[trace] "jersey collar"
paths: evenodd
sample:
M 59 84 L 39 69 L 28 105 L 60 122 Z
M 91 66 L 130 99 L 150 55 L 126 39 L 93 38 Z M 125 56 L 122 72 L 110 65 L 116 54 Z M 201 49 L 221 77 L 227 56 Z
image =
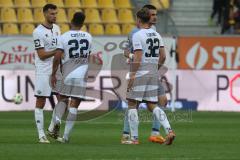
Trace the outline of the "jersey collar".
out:
M 53 24 L 51 28 L 46 26 L 43 24 L 41 24 L 42 26 L 50 30 L 54 29 L 53 28 Z

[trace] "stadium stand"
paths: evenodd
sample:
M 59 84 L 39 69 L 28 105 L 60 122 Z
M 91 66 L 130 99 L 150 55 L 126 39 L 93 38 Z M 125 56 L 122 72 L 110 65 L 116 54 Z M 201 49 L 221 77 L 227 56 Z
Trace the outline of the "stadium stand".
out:
M 82 9 L 78 8 L 68 8 L 67 11 L 67 15 L 69 20 L 71 20 L 75 12 L 82 11 Z
M 133 12 L 129 9 L 119 9 L 118 12 L 118 18 L 120 23 L 134 23 L 134 19 L 132 13 Z
M 58 24 L 60 28 L 62 34 L 63 33 L 64 33 L 70 29 L 69 25 L 65 23 L 61 23 L 59 24 Z
M 223 14 L 223 20 L 221 32 L 223 34 L 240 34 L 240 0 L 230 0 L 226 5 L 225 3 L 225 8 Z
M 37 24 L 40 23 L 44 21 L 44 17 L 42 12 L 42 8 L 34 8 L 33 11 L 33 19 L 35 20 L 32 22 Z
M 155 6 L 158 10 L 169 9 L 170 5 L 170 4 L 169 0 L 150 0 L 150 3 Z
M 27 8 L 18 8 L 17 11 L 17 15 L 18 23 L 28 23 L 33 22 L 33 18 L 31 9 Z
M 33 34 L 32 33 L 35 28 L 35 26 L 33 24 L 29 23 L 23 23 L 25 24 L 20 24 L 20 34 L 27 35 Z
M 240 0 L 225 0 L 221 1 L 207 0 L 196 1 L 190 0 L 184 0 L 178 1 L 176 0 L 169 4 L 170 8 L 167 13 L 174 23 L 170 24 L 166 24 L 165 28 L 169 30 L 175 28 L 178 32 L 178 34 L 183 35 L 210 35 L 231 34 L 239 34 L 239 19 L 238 19 L 240 4 Z M 220 12 L 220 17 L 215 16 L 214 18 L 216 7 L 219 15 Z M 151 0 L 152 3 L 156 3 L 157 0 Z M 223 4 L 216 4 L 216 2 L 221 3 Z
M 122 34 L 125 35 L 129 34 L 132 30 L 134 27 L 137 27 L 133 24 L 122 24 Z
M 105 27 L 105 34 L 110 35 L 120 35 L 121 33 L 120 26 L 117 24 L 106 24 Z
M 64 6 L 63 0 L 47 0 L 48 3 L 51 3 L 56 5 L 61 8 L 61 7 L 65 7 Z
M 0 0 L 0 7 L 13 7 L 13 3 L 12 0 Z
M 3 34 L 10 35 L 15 35 L 19 34 L 19 32 L 17 24 L 13 23 L 4 23 L 3 26 Z
M 97 8 L 97 1 L 95 0 L 81 0 L 82 4 L 82 7 L 85 8 Z
M 115 7 L 118 8 L 132 8 L 131 4 L 129 0 L 115 0 Z
M 101 15 L 102 21 L 104 23 L 117 23 L 118 21 L 116 11 L 115 9 L 103 9 L 101 13 L 102 13 L 102 17 Z
M 99 11 L 100 10 L 96 9 L 90 8 L 92 9 L 85 9 L 86 20 L 84 21 L 87 23 L 100 23 L 101 21 Z
M 66 14 L 65 9 L 61 8 L 58 8 L 57 21 L 59 23 L 67 23 L 68 21 Z
M 14 6 L 17 7 L 30 7 L 31 6 L 29 0 L 15 0 L 14 2 Z
M 98 0 L 98 7 L 101 8 L 115 8 L 114 5 L 113 0 Z
M 16 14 L 14 9 L 12 8 L 2 8 L 1 11 L 1 22 L 5 22 L 3 23 L 10 22 L 17 22 Z
M 47 3 L 46 0 L 31 0 L 31 6 L 34 8 L 41 7 L 45 5 Z
M 83 31 L 88 31 L 88 30 L 86 25 L 82 25 L 84 26 L 80 29 Z
M 171 8 L 169 12 L 170 16 L 174 22 L 174 25 L 170 25 L 169 24 L 168 29 L 176 28 L 178 32 L 178 34 L 185 35 L 207 35 L 218 34 L 215 32 L 219 32 L 220 28 L 221 27 L 215 26 L 209 26 L 208 21 L 210 14 L 211 14 L 212 2 L 211 0 L 203 0 L 199 1 L 187 0 L 182 0 L 180 1 L 173 1 Z
M 104 29 L 103 25 L 99 24 L 90 24 L 88 28 L 90 29 L 88 30 L 90 34 L 91 33 L 93 35 L 104 35 Z
M 81 4 L 79 0 L 65 0 L 65 7 L 71 9 L 72 8 L 76 8 L 77 6 L 77 8 L 81 7 Z
M 73 15 L 77 11 L 83 11 L 86 16 L 86 26 L 83 26 L 85 30 L 89 29 L 93 35 L 107 35 L 108 33 L 112 35 L 122 34 L 126 34 L 135 22 L 133 14 L 134 10 L 131 4 L 131 0 L 73 0 L 0 0 L 0 25 L 2 29 L 1 34 L 14 34 L 18 33 L 23 34 L 33 34 L 29 31 L 31 31 L 33 26 L 35 27 L 44 21 L 44 17 L 42 12 L 42 8 L 45 4 L 50 3 L 56 4 L 58 7 L 58 11 L 57 22 L 60 26 L 63 32 L 70 28 L 69 23 Z M 4 23 L 8 23 L 4 27 L 10 23 L 15 24 L 12 28 L 17 27 L 13 33 L 13 29 L 8 29 L 11 31 L 6 31 L 3 26 Z M 26 27 L 27 29 L 22 28 Z

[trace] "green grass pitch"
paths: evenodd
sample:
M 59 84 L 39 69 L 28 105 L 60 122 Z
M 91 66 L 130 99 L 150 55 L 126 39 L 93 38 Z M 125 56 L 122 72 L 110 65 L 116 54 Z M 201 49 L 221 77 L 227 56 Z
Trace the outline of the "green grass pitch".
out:
M 171 121 L 172 127 L 176 133 L 177 137 L 173 145 L 168 146 L 151 143 L 147 140 L 151 130 L 151 115 L 146 113 L 145 111 L 140 113 L 141 122 L 139 127 L 140 145 L 121 145 L 120 142 L 122 126 L 122 120 L 123 112 L 113 112 L 100 118 L 87 122 L 77 122 L 71 136 L 71 140 L 69 144 L 60 144 L 51 140 L 52 144 L 38 144 L 33 112 L 0 112 L 0 160 L 58 160 L 62 159 L 67 160 L 75 160 L 79 159 L 90 160 L 166 160 L 200 160 L 198 159 L 221 160 L 240 159 L 240 113 L 208 112 L 175 112 L 175 114 L 169 114 Z M 51 114 L 50 112 L 45 112 L 45 128 L 48 126 Z

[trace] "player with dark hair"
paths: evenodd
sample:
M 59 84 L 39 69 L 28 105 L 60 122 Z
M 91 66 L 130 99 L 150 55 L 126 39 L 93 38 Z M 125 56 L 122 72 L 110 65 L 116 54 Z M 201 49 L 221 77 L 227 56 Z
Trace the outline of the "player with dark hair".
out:
M 52 86 L 55 87 L 56 85 L 56 73 L 61 61 L 62 61 L 62 77 L 63 75 L 61 86 L 59 92 L 60 96 L 60 100 L 56 106 L 56 119 L 55 124 L 59 130 L 61 122 L 61 120 L 64 112 L 62 112 L 63 109 L 61 105 L 67 101 L 65 100 L 71 98 L 69 103 L 68 110 L 69 111 L 67 117 L 63 137 L 58 137 L 57 141 L 64 143 L 68 142 L 70 133 L 73 127 L 77 117 L 77 110 L 81 100 L 85 99 L 86 83 L 87 74 L 88 70 L 88 60 L 91 50 L 92 36 L 88 33 L 80 30 L 83 25 L 85 19 L 85 15 L 81 12 L 76 12 L 73 17 L 71 21 L 71 30 L 65 33 L 60 37 L 58 46 L 57 47 L 57 52 L 55 55 L 53 62 L 53 66 L 51 80 Z
M 172 142 L 175 136 L 175 134 L 172 130 L 170 124 L 164 111 L 160 108 L 161 107 L 164 107 L 167 103 L 167 99 L 164 88 L 161 81 L 159 79 L 158 84 L 158 103 L 159 107 L 151 108 L 148 107 L 149 111 L 153 112 L 153 120 L 151 136 L 149 137 L 149 141 L 162 144 L 163 143 L 170 145 Z M 155 6 L 151 5 L 146 5 L 142 8 L 147 8 L 149 11 L 150 16 L 149 27 L 150 27 L 154 30 L 156 30 L 155 23 L 156 25 L 157 19 L 157 11 Z M 141 30 L 138 26 L 137 27 L 133 29 L 128 38 L 129 40 L 129 49 L 125 50 L 124 55 L 132 61 L 134 59 L 135 55 L 133 54 L 132 39 L 133 35 L 136 33 Z M 122 143 L 124 144 L 129 142 L 130 137 L 129 133 L 130 129 L 129 130 L 128 115 L 128 109 L 125 114 L 124 123 L 123 134 L 121 142 Z M 165 54 L 164 45 L 161 37 L 160 42 L 161 40 L 160 47 L 162 51 L 162 54 L 160 54 L 162 60 L 162 64 L 164 63 L 165 59 Z M 159 131 L 161 124 L 164 128 L 166 133 L 167 134 L 166 139 L 161 136 Z M 160 114 L 160 119 L 159 117 Z
M 132 39 L 132 43 L 134 56 L 133 60 L 130 64 L 130 72 L 128 86 L 127 90 L 128 110 L 127 114 L 130 132 L 130 140 L 122 141 L 122 143 L 127 144 L 139 144 L 138 137 L 138 123 L 139 125 L 138 116 L 138 112 L 137 110 L 139 103 L 144 102 L 147 104 L 148 108 L 153 110 L 157 108 L 158 96 L 158 68 L 159 64 L 162 64 L 163 60 L 161 54 L 164 54 L 164 52 L 161 48 L 162 43 L 162 39 L 160 35 L 148 25 L 151 17 L 150 12 L 148 8 L 143 8 L 137 12 L 137 24 L 140 30 L 133 35 Z M 159 121 L 160 115 L 156 115 Z
M 35 73 L 36 77 L 35 84 L 35 94 L 36 98 L 35 119 L 39 137 L 39 142 L 42 143 L 49 143 L 44 131 L 44 124 L 43 109 L 45 105 L 46 101 L 46 98 L 50 96 L 52 91 L 50 85 L 49 81 L 51 73 L 53 56 L 55 55 L 56 51 L 56 47 L 58 42 L 58 38 L 60 35 L 60 27 L 55 24 L 56 20 L 57 12 L 57 6 L 53 4 L 46 4 L 43 8 L 43 12 L 45 19 L 45 21 L 41 24 L 36 27 L 33 32 L 33 36 L 35 47 L 36 52 L 35 65 Z M 53 128 L 53 125 L 49 125 L 52 126 Z

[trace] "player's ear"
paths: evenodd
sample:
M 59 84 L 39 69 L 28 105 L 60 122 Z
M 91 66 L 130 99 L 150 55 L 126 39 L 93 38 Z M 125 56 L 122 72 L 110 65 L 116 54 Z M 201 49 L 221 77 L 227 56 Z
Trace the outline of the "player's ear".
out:
M 47 18 L 47 11 L 46 11 L 44 12 L 43 13 L 44 17 Z

